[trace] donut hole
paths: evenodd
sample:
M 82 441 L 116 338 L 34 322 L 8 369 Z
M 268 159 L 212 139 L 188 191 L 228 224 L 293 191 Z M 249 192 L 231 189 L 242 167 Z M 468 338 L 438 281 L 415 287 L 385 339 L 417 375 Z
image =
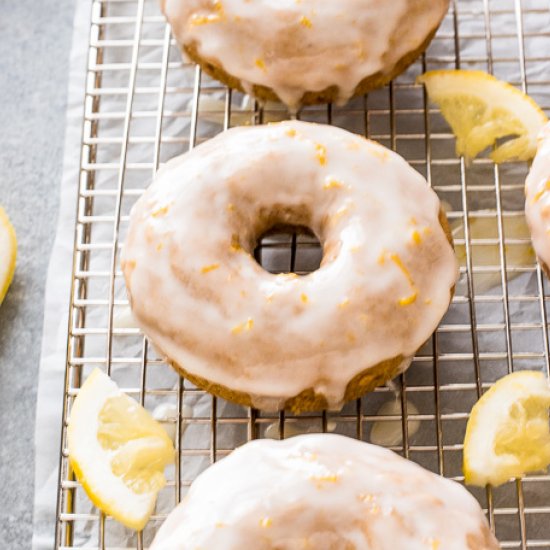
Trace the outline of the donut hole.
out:
M 254 251 L 254 257 L 260 266 L 272 274 L 285 273 L 295 273 L 299 275 L 306 275 L 316 270 L 320 267 L 323 255 L 323 249 L 319 240 L 313 231 L 305 225 L 284 224 L 279 223 L 272 226 L 258 237 Z

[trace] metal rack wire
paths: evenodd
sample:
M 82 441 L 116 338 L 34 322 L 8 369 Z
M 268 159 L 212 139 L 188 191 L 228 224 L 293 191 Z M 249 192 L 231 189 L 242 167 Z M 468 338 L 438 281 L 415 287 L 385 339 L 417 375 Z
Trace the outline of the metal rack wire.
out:
M 147 547 L 166 514 L 181 499 L 197 472 L 251 438 L 273 436 L 283 437 L 299 430 L 332 430 L 368 441 L 373 422 L 401 422 L 401 440 L 390 448 L 440 474 L 462 482 L 460 466 L 464 429 L 472 404 L 495 379 L 516 369 L 535 368 L 550 373 L 547 313 L 547 283 L 533 257 L 523 220 L 523 183 L 528 167 L 522 163 L 497 167 L 482 158 L 469 166 L 454 154 L 454 139 L 413 79 L 422 71 L 435 68 L 477 68 L 486 70 L 531 93 L 547 112 L 550 108 L 550 57 L 550 5 L 547 0 L 453 0 L 449 13 L 428 52 L 391 85 L 341 107 L 323 106 L 304 109 L 300 118 L 347 127 L 395 149 L 428 179 L 448 208 L 461 261 L 461 275 L 449 313 L 399 381 L 400 416 L 379 415 L 379 406 L 393 396 L 393 390 L 383 387 L 340 412 L 297 417 L 283 413 L 274 416 L 237 407 L 205 394 L 171 372 L 137 329 L 119 322 L 127 303 L 118 262 L 130 209 L 161 163 L 233 125 L 261 123 L 286 116 L 278 106 L 252 104 L 204 76 L 198 68 L 183 61 L 154 0 L 93 0 L 90 33 L 69 324 L 55 548 L 99 547 L 103 549 Z M 67 461 L 65 426 L 81 382 L 95 365 L 103 368 L 146 407 L 169 403 L 175 411 L 177 462 L 160 497 L 157 511 L 142 534 L 128 533 L 91 506 Z M 550 548 L 550 475 L 536 475 L 495 490 L 474 491 L 504 548 Z M 313 237 L 296 233 L 266 237 L 255 254 L 258 260 L 282 271 L 308 272 L 320 259 L 320 247 Z M 189 412 L 189 402 L 202 404 Z

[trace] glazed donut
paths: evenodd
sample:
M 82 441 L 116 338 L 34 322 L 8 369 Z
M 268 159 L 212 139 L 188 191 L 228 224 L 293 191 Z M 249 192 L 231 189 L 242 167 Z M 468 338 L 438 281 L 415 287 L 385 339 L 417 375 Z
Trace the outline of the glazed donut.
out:
M 538 149 L 530 171 L 526 180 L 525 192 L 526 196 L 525 210 L 527 222 L 530 229 L 534 249 L 546 274 L 550 277 L 550 148 L 550 122 L 541 131 L 538 143 Z
M 160 0 L 162 9 L 178 42 L 191 59 L 198 63 L 212 76 L 230 86 L 254 95 L 261 99 L 279 99 L 293 108 L 306 104 L 333 101 L 344 103 L 352 96 L 382 86 L 407 68 L 429 44 L 448 8 L 449 0 L 342 0 L 333 3 L 322 0 L 283 1 L 278 0 Z
M 150 550 L 187 550 L 199 548 L 222 550 L 302 550 L 495 550 L 499 547 L 476 500 L 459 484 L 436 475 L 386 449 L 338 435 L 309 434 L 282 441 L 260 440 L 249 442 L 209 468 L 194 481 L 185 499 L 169 516 L 158 532 Z
M 338 128 L 301 122 L 287 122 L 268 126 L 234 128 L 166 164 L 132 210 L 122 265 L 134 317 L 155 345 L 183 375 L 202 388 L 227 399 L 266 410 L 286 408 L 296 411 L 335 408 L 396 376 L 410 364 L 412 356 L 434 330 L 447 309 L 457 275 L 457 264 L 438 199 L 422 177 L 396 154 L 375 143 Z M 322 267 L 307 276 L 267 273 L 251 256 L 261 234 L 279 223 L 309 227 L 323 244 Z

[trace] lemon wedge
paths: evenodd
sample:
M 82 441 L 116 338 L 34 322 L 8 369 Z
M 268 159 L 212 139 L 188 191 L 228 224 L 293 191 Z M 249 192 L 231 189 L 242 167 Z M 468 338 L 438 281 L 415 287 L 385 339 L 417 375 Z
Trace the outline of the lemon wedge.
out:
M 15 269 L 16 261 L 17 243 L 15 231 L 9 219 L 4 210 L 0 206 L 0 305 L 5 296 L 12 281 Z
M 541 372 L 527 371 L 520 371 L 506 376 L 498 381 L 491 389 L 487 391 L 473 407 L 467 426 L 464 444 L 464 455 L 463 468 L 466 484 L 481 486 L 489 485 L 498 486 L 513 478 L 517 478 L 527 473 L 545 469 L 550 463 L 550 428 L 549 423 L 550 389 L 546 378 Z
M 544 113 L 531 98 L 514 87 L 482 71 L 458 70 L 438 70 L 428 72 L 418 77 L 417 82 L 425 85 L 430 100 L 437 104 L 456 137 L 456 155 L 463 155 L 468 159 L 474 158 L 485 149 L 493 145 L 501 138 L 511 138 L 493 151 L 490 156 L 494 162 L 498 163 L 510 160 L 530 160 L 535 156 L 537 148 L 537 136 L 548 119 Z
M 113 517 L 129 528 L 142 530 L 153 511 L 158 493 L 166 483 L 164 468 L 174 460 L 174 447 L 166 432 L 142 406 L 122 392 L 110 378 L 96 368 L 82 386 L 71 410 L 67 433 L 70 464 L 92 502 L 105 513 Z

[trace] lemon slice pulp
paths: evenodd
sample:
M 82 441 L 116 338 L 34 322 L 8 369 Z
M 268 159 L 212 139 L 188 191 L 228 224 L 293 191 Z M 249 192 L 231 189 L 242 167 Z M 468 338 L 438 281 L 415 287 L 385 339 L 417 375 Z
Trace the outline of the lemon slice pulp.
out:
M 153 511 L 158 493 L 166 483 L 164 468 L 174 460 L 174 448 L 172 442 L 163 428 L 149 413 L 134 400 L 122 392 L 110 378 L 96 368 L 82 386 L 71 410 L 67 433 L 70 464 L 89 497 L 97 507 L 129 528 L 142 530 Z
M 548 119 L 544 113 L 531 98 L 514 87 L 482 71 L 458 70 L 438 70 L 428 72 L 418 77 L 417 82 L 425 85 L 430 100 L 437 104 L 456 137 L 456 150 L 458 155 L 464 155 L 467 159 L 474 158 L 485 149 L 493 145 L 501 138 L 511 138 L 493 151 L 490 157 L 497 163 L 509 160 L 530 160 L 535 156 L 537 148 L 537 136 Z
M 4 210 L 0 206 L 0 305 L 5 296 L 12 281 L 15 269 L 16 261 L 17 244 L 15 231 L 11 223 Z
M 527 473 L 545 469 L 550 463 L 550 428 L 549 423 L 550 389 L 546 378 L 541 372 L 527 371 L 520 371 L 504 377 L 482 396 L 473 408 L 467 426 L 464 444 L 464 458 L 463 467 L 466 483 L 479 486 L 491 485 L 498 486 L 513 478 L 517 478 Z

